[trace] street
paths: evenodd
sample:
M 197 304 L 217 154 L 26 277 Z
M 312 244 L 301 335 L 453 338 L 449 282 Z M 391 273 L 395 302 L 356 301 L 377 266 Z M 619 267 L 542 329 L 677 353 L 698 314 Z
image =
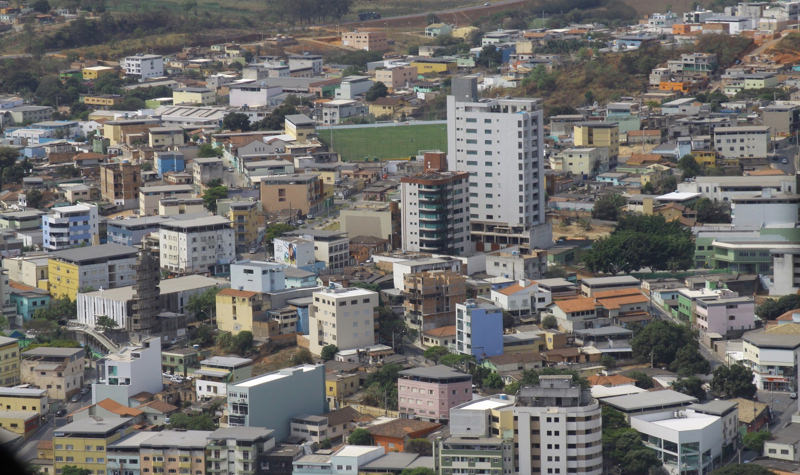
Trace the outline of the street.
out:
M 37 445 L 40 440 L 52 440 L 55 427 L 55 411 L 58 409 L 53 409 L 47 416 L 46 421 L 34 434 L 31 438 L 24 443 L 19 449 L 16 454 L 20 462 L 29 462 L 37 457 Z M 91 402 L 91 392 L 83 394 L 78 402 L 74 402 L 67 401 L 65 408 L 69 414 L 82 407 L 89 405 Z M 66 422 L 66 418 L 59 418 L 59 426 Z
M 757 391 L 758 402 L 769 404 L 772 416 L 772 421 L 769 428 L 772 433 L 783 428 L 791 422 L 792 415 L 798 411 L 797 400 L 791 399 L 789 392 L 775 391 Z

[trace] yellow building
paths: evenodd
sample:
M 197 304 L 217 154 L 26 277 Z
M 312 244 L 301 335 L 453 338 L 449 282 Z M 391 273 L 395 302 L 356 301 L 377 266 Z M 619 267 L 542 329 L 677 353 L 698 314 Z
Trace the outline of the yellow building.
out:
M 293 114 L 285 116 L 284 127 L 285 134 L 292 136 L 297 142 L 306 142 L 308 135 L 316 133 L 315 122 L 304 114 Z
M 95 290 L 122 287 L 134 284 L 136 273 L 137 248 L 115 244 L 105 244 L 103 245 L 68 249 L 51 253 L 48 264 L 48 274 L 49 292 L 54 298 L 67 297 L 71 300 L 75 300 L 80 289 L 90 288 Z
M 113 107 L 118 105 L 122 100 L 122 95 L 113 95 L 109 94 L 107 95 L 86 95 L 81 97 L 81 102 L 88 105 L 99 107 Z
M 32 435 L 39 427 L 40 423 L 40 418 L 38 413 L 30 411 L 0 411 L 0 428 L 7 430 L 21 436 L 26 439 Z
M 83 80 L 93 80 L 97 79 L 102 76 L 108 74 L 113 74 L 116 72 L 116 68 L 105 66 L 94 66 L 92 67 L 86 67 L 82 69 L 82 74 Z
M 19 384 L 20 380 L 20 354 L 19 343 L 17 339 L 3 336 L 0 336 L 0 381 L 3 386 L 11 386 Z
M 691 154 L 699 165 L 707 167 L 711 167 L 716 166 L 716 162 L 717 158 L 716 151 L 712 150 L 695 150 L 691 152 Z
M 0 411 L 27 411 L 42 415 L 46 414 L 48 410 L 48 398 L 46 389 L 19 387 L 0 387 Z
M 86 416 L 54 430 L 53 445 L 54 468 L 56 473 L 61 473 L 64 467 L 69 465 L 81 469 L 89 470 L 91 474 L 106 474 L 106 447 L 132 431 L 132 419 L 119 417 L 93 418 Z
M 342 407 L 344 399 L 358 391 L 360 386 L 360 379 L 358 373 L 350 374 L 342 374 L 330 373 L 325 375 L 326 399 L 331 410 Z
M 446 74 L 454 74 L 457 70 L 457 64 L 454 60 L 449 60 L 433 58 L 419 58 L 411 62 L 411 65 L 417 69 L 417 73 L 421 75 Z
M 253 332 L 253 323 L 254 319 L 266 314 L 262 309 L 262 298 L 260 293 L 256 292 L 233 289 L 222 289 L 216 296 L 216 311 L 217 325 L 220 330 L 228 332 L 235 335 L 242 331 L 248 331 Z
M 174 105 L 184 104 L 203 105 L 211 105 L 216 103 L 216 93 L 210 89 L 198 87 L 187 87 L 174 90 L 172 96 Z
M 608 123 L 607 122 L 582 122 L 574 125 L 573 136 L 573 143 L 575 147 L 608 147 L 609 168 L 613 168 L 616 164 L 619 153 L 619 128 L 617 123 Z
M 235 243 L 237 249 L 247 249 L 257 241 L 258 237 L 258 226 L 263 223 L 263 216 L 260 203 L 256 201 L 236 201 L 238 202 L 231 202 L 227 218 L 231 221 L 231 226 L 234 230 L 235 234 Z

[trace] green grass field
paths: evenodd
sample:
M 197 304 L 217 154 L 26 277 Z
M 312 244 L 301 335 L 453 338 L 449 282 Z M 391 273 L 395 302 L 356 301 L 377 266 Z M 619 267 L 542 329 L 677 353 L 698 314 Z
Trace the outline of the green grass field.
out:
M 334 151 L 339 153 L 343 161 L 363 161 L 367 157 L 371 160 L 376 157 L 380 159 L 401 159 L 416 155 L 419 150 L 428 150 L 437 149 L 447 151 L 447 133 L 445 124 L 424 124 L 422 125 L 400 125 L 388 127 L 369 127 L 348 129 L 318 130 L 319 138 Z

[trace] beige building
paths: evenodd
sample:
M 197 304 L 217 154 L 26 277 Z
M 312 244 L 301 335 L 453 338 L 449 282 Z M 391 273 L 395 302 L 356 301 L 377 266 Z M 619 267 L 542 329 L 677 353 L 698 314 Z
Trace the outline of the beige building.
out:
M 47 290 L 48 270 L 48 257 L 45 255 L 41 256 L 25 256 L 2 259 L 3 269 L 7 270 L 9 280 L 22 283 L 29 286 Z
M 184 131 L 181 127 L 171 126 L 165 126 L 163 127 L 154 127 L 149 129 L 149 137 L 148 146 L 156 148 L 176 147 L 185 145 Z
M 575 175 L 591 177 L 609 170 L 609 164 L 608 149 L 604 147 L 588 147 L 584 148 L 568 148 L 550 157 L 550 167 L 552 170 L 571 173 Z
M 323 184 L 319 176 L 312 174 L 294 174 L 290 175 L 267 176 L 262 177 L 260 182 L 261 200 L 265 213 L 279 213 L 284 212 L 299 213 L 303 215 L 318 214 L 322 209 L 324 203 Z
M 139 193 L 139 212 L 141 216 L 150 216 L 157 215 L 159 210 L 159 201 L 166 198 L 190 198 L 194 197 L 194 188 L 190 185 L 154 185 L 140 188 Z
M 18 384 L 20 380 L 20 355 L 19 342 L 17 339 L 3 336 L 0 336 L 0 383 L 4 386 L 12 386 Z
M 370 51 L 383 51 L 388 49 L 388 42 L 385 32 L 381 31 L 364 31 L 354 30 L 354 31 L 342 33 L 342 45 L 361 50 Z
M 384 69 L 377 69 L 375 72 L 375 82 L 382 82 L 391 91 L 393 91 L 405 88 L 413 84 L 417 78 L 417 68 L 409 65 L 405 66 L 400 66 Z
M 355 204 L 353 208 L 340 210 L 339 218 L 341 231 L 346 233 L 350 236 L 369 236 L 388 240 L 394 249 L 401 246 L 401 220 L 399 208 L 397 202 L 376 202 L 362 201 Z
M 608 150 L 609 164 L 609 168 L 615 168 L 619 152 L 619 127 L 617 123 L 611 123 L 595 121 L 593 122 L 582 122 L 574 125 L 573 132 L 573 142 L 575 146 L 579 148 L 598 147 L 606 147 Z
M 140 165 L 134 165 L 128 162 L 123 162 L 114 164 L 105 165 L 100 168 L 100 189 L 102 198 L 107 201 L 125 209 L 130 209 L 135 208 L 138 200 L 141 183 L 141 169 Z
M 158 216 L 205 215 L 209 214 L 208 210 L 206 209 L 202 198 L 170 198 L 158 200 Z
M 330 345 L 335 345 L 341 350 L 364 348 L 373 345 L 375 341 L 375 328 L 374 313 L 379 304 L 377 292 L 359 288 L 334 288 L 313 292 L 313 303 L 309 310 L 309 350 L 314 354 L 319 355 L 323 347 Z
M 187 87 L 174 90 L 172 96 L 174 105 L 184 104 L 199 105 L 213 105 L 216 101 L 216 93 L 210 89 L 194 87 Z
M 66 400 L 82 388 L 84 381 L 85 353 L 84 348 L 71 348 L 39 347 L 27 351 L 22 354 L 21 371 L 21 382 L 42 389 L 46 389 L 50 400 Z
M 409 273 L 404 276 L 404 305 L 407 323 L 410 327 L 419 331 L 421 337 L 423 332 L 440 327 L 454 324 L 456 304 L 465 302 L 466 298 L 465 276 L 455 272 L 444 270 L 435 270 L 417 273 Z

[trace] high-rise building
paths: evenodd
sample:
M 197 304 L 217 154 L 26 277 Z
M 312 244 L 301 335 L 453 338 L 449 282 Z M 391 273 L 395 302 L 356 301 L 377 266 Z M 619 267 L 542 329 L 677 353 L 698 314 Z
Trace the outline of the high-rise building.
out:
M 148 334 L 155 329 L 157 322 L 156 317 L 159 312 L 159 268 L 156 260 L 148 249 L 139 250 L 136 265 L 136 277 L 133 285 L 132 318 L 128 320 L 130 326 L 128 330 Z
M 465 172 L 430 172 L 418 176 L 406 177 L 401 180 L 403 250 L 412 251 L 463 255 L 473 250 L 469 235 L 469 174 Z
M 207 467 L 205 472 L 211 475 L 223 474 L 238 475 L 246 475 L 262 473 L 266 470 L 263 466 L 265 454 L 275 447 L 275 440 L 270 429 L 258 427 L 230 427 L 217 429 L 208 436 L 208 443 L 206 450 Z
M 502 310 L 490 303 L 478 300 L 469 299 L 462 303 L 456 303 L 456 349 L 458 353 L 475 356 L 479 361 L 484 358 L 503 354 L 503 319 Z
M 134 165 L 128 162 L 103 165 L 100 170 L 100 186 L 103 199 L 125 209 L 134 209 L 137 207 L 139 198 L 139 189 L 141 185 L 141 169 L 140 165 Z
M 525 387 L 519 391 L 514 409 L 514 416 L 517 420 L 515 430 L 518 435 L 517 464 L 516 473 L 601 474 L 603 465 L 602 428 L 601 410 L 598 401 L 592 398 L 590 392 L 573 382 L 571 375 L 541 375 L 537 386 Z
M 510 98 L 478 100 L 476 84 L 477 78 L 472 76 L 453 79 L 453 95 L 447 97 L 448 123 L 448 170 L 469 172 L 470 236 L 478 251 L 493 250 L 513 245 L 524 245 L 534 247 L 548 247 L 552 245 L 552 230 L 546 221 L 543 145 L 543 113 L 538 99 Z

